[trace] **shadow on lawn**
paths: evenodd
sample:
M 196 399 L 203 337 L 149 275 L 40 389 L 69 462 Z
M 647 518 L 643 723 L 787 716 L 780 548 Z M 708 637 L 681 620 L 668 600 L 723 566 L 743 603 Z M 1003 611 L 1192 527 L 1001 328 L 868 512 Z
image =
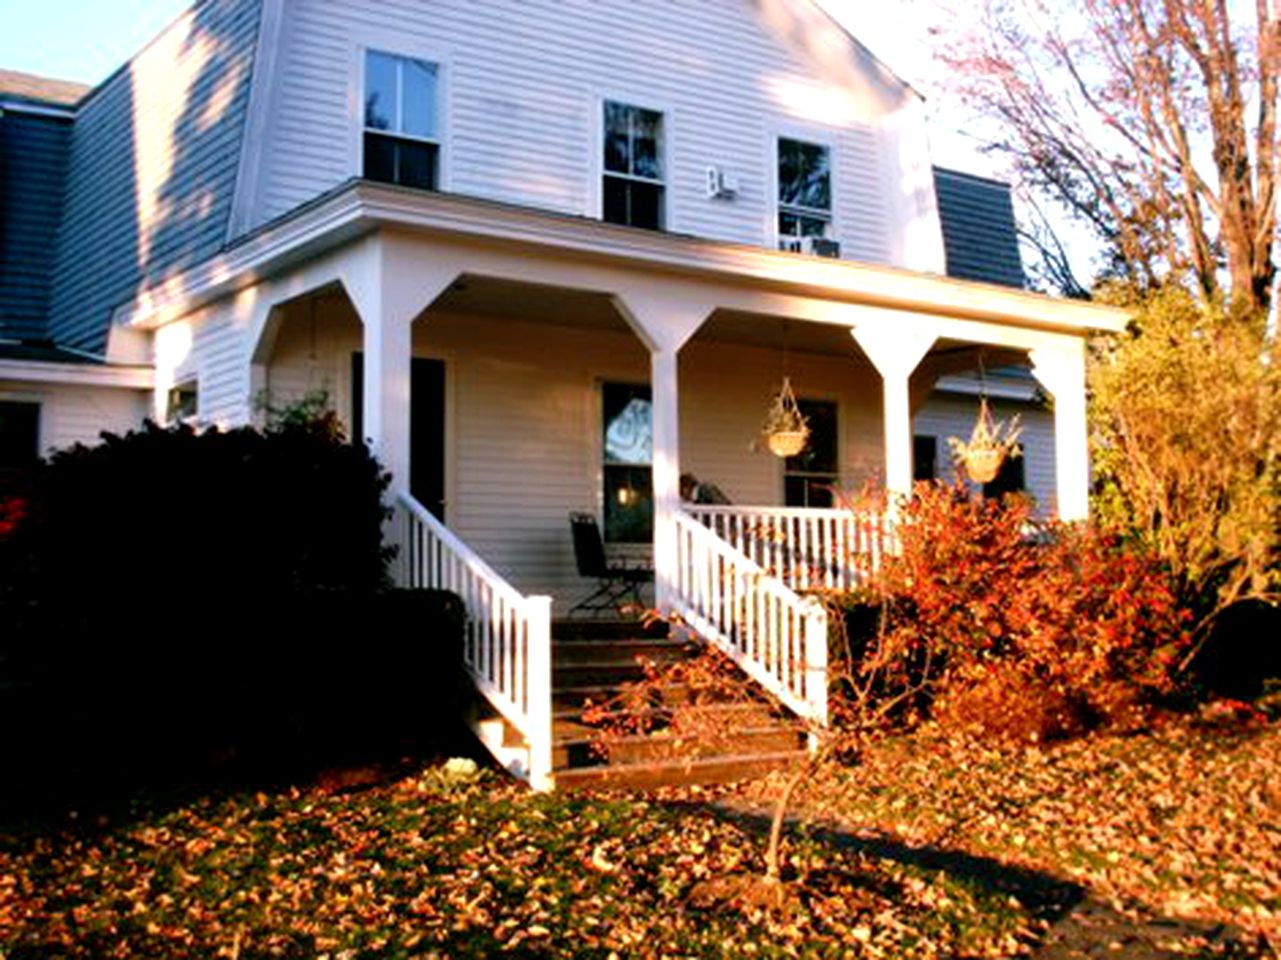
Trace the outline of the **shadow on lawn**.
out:
M 1153 917 L 1139 904 L 1119 909 L 1091 893 L 1086 886 L 1047 873 L 954 849 L 908 844 L 890 835 L 858 832 L 829 823 L 808 829 L 807 837 L 835 848 L 930 871 L 941 871 L 952 877 L 1019 900 L 1035 919 L 1046 925 L 1045 934 L 1033 948 L 1031 956 L 1037 960 L 1068 960 L 1072 958 L 1103 956 L 1128 960 L 1162 960 L 1192 957 L 1272 957 L 1267 944 L 1250 942 L 1242 931 L 1225 925 L 1171 917 Z M 765 836 L 769 831 L 771 817 L 756 810 L 719 803 L 710 807 L 715 816 Z

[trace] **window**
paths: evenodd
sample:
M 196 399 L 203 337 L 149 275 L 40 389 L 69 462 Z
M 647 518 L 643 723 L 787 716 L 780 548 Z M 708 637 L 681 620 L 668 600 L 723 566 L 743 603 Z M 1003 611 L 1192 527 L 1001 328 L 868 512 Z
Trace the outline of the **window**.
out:
M 606 383 L 602 385 L 603 417 L 604 538 L 606 542 L 632 543 L 649 542 L 653 537 L 652 458 L 652 418 L 651 395 L 649 386 Z
M 656 230 L 663 229 L 664 183 L 663 164 L 663 115 L 658 112 L 606 100 L 604 107 L 603 192 L 603 219 L 608 222 Z
M 166 419 L 169 424 L 184 423 L 194 421 L 198 412 L 198 389 L 196 380 L 188 380 L 174 386 L 168 391 L 166 406 Z
M 435 64 L 375 51 L 366 51 L 363 151 L 363 176 L 368 179 L 426 189 L 436 189 L 438 184 L 439 150 L 437 106 L 437 68 Z
M 39 420 L 40 404 L 31 402 L 0 401 L 0 472 L 25 468 L 34 464 L 39 456 Z
M 914 435 L 913 440 L 913 481 L 931 481 L 937 479 L 937 437 L 930 435 Z
M 806 447 L 800 454 L 786 459 L 784 467 L 785 506 L 827 508 L 834 503 L 833 489 L 838 479 L 838 457 L 837 404 L 833 402 L 799 399 L 798 406 L 810 429 L 810 434 Z
M 801 239 L 807 237 L 830 238 L 832 221 L 832 203 L 829 147 L 785 138 L 778 140 L 778 240 L 780 249 L 797 251 L 801 250 Z
M 1003 460 L 997 476 L 991 481 L 983 485 L 983 494 L 986 499 L 998 499 L 1004 495 L 1024 492 L 1026 488 L 1025 459 L 1020 445 L 1020 456 L 1006 456 Z

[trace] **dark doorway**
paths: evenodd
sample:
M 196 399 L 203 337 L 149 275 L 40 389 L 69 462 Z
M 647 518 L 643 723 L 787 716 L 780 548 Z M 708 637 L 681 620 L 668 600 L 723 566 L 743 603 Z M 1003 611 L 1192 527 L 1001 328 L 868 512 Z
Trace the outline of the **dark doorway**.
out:
M 444 521 L 445 475 L 445 364 L 441 360 L 414 357 L 411 368 L 410 429 L 410 494 L 438 518 Z M 355 352 L 352 359 L 352 439 L 364 439 L 363 416 L 363 353 Z

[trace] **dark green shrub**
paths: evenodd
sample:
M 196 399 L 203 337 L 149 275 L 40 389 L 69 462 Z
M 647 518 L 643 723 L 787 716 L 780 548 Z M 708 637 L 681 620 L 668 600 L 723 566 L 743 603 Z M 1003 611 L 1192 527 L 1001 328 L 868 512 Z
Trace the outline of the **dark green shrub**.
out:
M 0 764 L 10 785 L 0 805 L 37 806 L 42 799 L 109 794 L 212 775 L 295 777 L 327 765 L 396 757 L 452 735 L 460 715 L 462 603 L 450 593 L 388 590 L 381 496 L 388 479 L 364 447 L 348 445 L 324 418 L 296 420 L 262 432 L 250 429 L 198 434 L 187 428 L 142 430 L 57 454 L 30 477 L 17 508 L 10 497 L 0 535 L 0 728 L 23 733 L 0 739 Z

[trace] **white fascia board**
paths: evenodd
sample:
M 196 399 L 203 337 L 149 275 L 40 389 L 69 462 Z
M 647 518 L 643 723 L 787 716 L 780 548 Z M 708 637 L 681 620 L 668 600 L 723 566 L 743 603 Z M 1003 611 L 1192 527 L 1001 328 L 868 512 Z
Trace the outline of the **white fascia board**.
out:
M 529 246 L 625 265 L 633 269 L 654 270 L 834 301 L 1080 335 L 1096 331 L 1120 332 L 1128 321 L 1125 310 L 885 266 L 797 255 L 770 249 L 616 226 L 590 219 L 471 198 L 355 181 L 259 230 L 232 248 L 144 292 L 116 312 L 114 322 L 150 329 L 283 270 L 294 263 L 378 229 L 391 228 Z
M 0 380 L 62 384 L 78 386 L 107 387 L 138 390 L 154 390 L 155 379 L 154 370 L 148 367 L 65 363 L 29 360 L 0 359 Z
M 19 100 L 10 100 L 0 99 L 0 114 L 7 112 L 12 113 L 51 117 L 66 119 L 73 119 L 76 115 L 74 108 Z

